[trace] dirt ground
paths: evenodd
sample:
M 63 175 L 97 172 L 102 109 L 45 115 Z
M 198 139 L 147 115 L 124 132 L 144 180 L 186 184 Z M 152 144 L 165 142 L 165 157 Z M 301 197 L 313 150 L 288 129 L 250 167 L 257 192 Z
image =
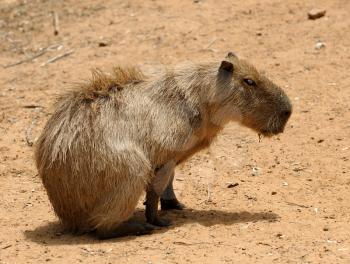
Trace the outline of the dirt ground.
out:
M 0 0 L 0 65 L 0 81 L 0 263 L 242 263 L 350 263 L 350 103 L 350 0 L 274 0 L 216 1 L 212 0 L 178 1 L 127 1 L 103 0 L 88 1 L 22 0 Z M 36 171 L 33 160 L 33 143 L 50 115 L 55 96 L 72 84 L 89 78 L 91 69 L 97 67 L 107 71 L 115 64 L 135 64 L 147 70 L 188 61 L 220 59 L 230 50 L 249 60 L 285 89 L 294 106 L 294 112 L 284 134 L 259 142 L 257 134 L 236 124 L 229 125 L 209 150 L 198 154 L 178 169 L 175 183 L 178 196 L 187 206 L 186 210 L 163 214 L 174 222 L 172 226 L 145 236 L 99 241 L 90 236 L 75 236 L 64 234 L 54 214 Z M 306 13 L 314 7 L 326 9 L 326 16 L 316 20 L 309 20 Z M 52 10 L 59 16 L 59 35 L 54 35 Z M 316 49 L 317 42 L 325 43 L 324 47 Z M 140 216 L 143 208 L 140 202 Z M 19 65 L 10 65 L 22 61 Z

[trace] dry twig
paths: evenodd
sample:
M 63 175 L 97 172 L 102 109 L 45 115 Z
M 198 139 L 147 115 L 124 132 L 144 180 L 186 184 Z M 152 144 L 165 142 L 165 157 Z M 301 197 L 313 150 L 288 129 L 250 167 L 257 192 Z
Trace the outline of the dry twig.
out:
M 213 40 L 208 43 L 208 45 L 203 49 L 206 50 L 207 50 L 219 39 L 215 38 Z
M 206 242 L 197 242 L 191 243 L 180 241 L 174 241 L 173 244 L 178 245 L 187 245 L 185 246 L 196 245 L 209 244 L 213 244 L 214 243 Z
M 46 48 L 44 49 L 30 57 L 19 61 L 14 63 L 13 63 L 3 66 L 4 68 L 8 68 L 19 65 L 26 62 L 32 61 L 37 58 L 45 54 L 47 50 Z
M 31 139 L 31 136 L 32 130 L 36 124 L 39 117 L 39 113 L 38 113 L 42 108 L 43 107 L 40 107 L 36 108 L 36 115 L 34 116 L 30 125 L 27 129 L 25 133 L 25 138 L 28 146 L 33 146 L 35 140 Z
M 33 104 L 28 104 L 30 105 L 24 105 L 23 108 L 32 109 L 38 108 L 42 108 L 42 106 Z
M 52 13 L 53 19 L 54 35 L 58 35 L 59 33 L 59 18 L 57 12 L 53 11 Z
M 9 244 L 9 245 L 2 247 L 2 249 L 6 249 L 12 247 L 12 244 Z
M 198 203 L 198 204 L 207 203 L 211 202 L 212 201 L 211 198 L 210 184 L 208 181 L 207 188 L 207 198 L 204 200 Z
M 210 187 L 210 183 L 208 183 L 207 186 L 207 198 L 206 202 L 211 202 L 211 196 Z
M 74 53 L 74 50 L 69 50 L 71 51 L 68 51 L 64 53 L 51 58 L 44 63 L 42 65 L 41 63 L 41 67 L 48 65 L 46 64 L 52 63 L 58 60 L 68 56 L 73 53 Z
M 303 205 L 291 202 L 286 201 L 287 204 L 293 206 L 295 206 L 303 208 L 310 208 L 310 206 Z

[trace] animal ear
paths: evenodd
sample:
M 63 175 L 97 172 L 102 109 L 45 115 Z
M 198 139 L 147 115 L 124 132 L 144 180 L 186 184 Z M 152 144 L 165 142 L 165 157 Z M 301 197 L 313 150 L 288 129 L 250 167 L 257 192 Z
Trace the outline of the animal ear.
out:
M 233 52 L 230 51 L 230 53 L 229 51 L 226 57 L 227 58 L 236 59 L 237 57 L 237 55 Z
M 232 63 L 228 61 L 224 61 L 226 60 L 222 61 L 219 69 L 220 71 L 224 71 L 229 73 L 233 73 L 234 68 Z

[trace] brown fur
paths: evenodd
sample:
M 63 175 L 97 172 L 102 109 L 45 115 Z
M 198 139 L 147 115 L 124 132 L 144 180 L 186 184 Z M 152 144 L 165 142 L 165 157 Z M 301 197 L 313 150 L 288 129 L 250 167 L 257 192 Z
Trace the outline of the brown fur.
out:
M 154 179 L 156 169 L 166 164 L 179 164 L 198 151 L 208 146 L 227 122 L 234 120 L 252 128 L 262 134 L 269 135 L 282 132 L 289 115 L 282 114 L 291 110 L 290 102 L 282 90 L 261 74 L 250 64 L 230 54 L 226 59 L 226 66 L 217 62 L 190 65 L 167 71 L 164 75 L 153 78 L 147 78 L 136 68 L 125 69 L 117 67 L 112 75 L 105 74 L 100 71 L 94 71 L 91 82 L 61 96 L 56 106 L 56 110 L 47 123 L 37 143 L 35 157 L 39 173 L 54 209 L 63 224 L 71 231 L 84 232 L 96 229 L 101 232 L 110 232 L 130 218 L 142 193 Z M 244 81 L 248 77 L 256 82 L 256 87 L 248 87 Z M 232 72 L 224 67 L 233 65 Z M 159 182 L 168 183 L 168 179 Z
M 105 73 L 98 69 L 92 70 L 92 76 L 91 80 L 87 83 L 78 85 L 75 90 L 76 94 L 80 94 L 82 100 L 91 101 L 98 98 L 109 97 L 113 92 L 122 90 L 127 84 L 142 82 L 147 77 L 143 75 L 139 68 L 133 67 L 128 67 L 124 68 L 119 66 L 113 68 L 112 74 Z

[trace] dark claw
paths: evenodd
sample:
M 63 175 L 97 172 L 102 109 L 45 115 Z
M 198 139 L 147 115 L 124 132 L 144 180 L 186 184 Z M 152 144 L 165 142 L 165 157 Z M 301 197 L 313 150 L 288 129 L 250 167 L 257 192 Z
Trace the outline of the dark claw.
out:
M 171 221 L 170 220 L 158 217 L 151 223 L 151 224 L 155 226 L 162 227 L 167 227 L 171 225 Z
M 185 205 L 180 202 L 176 199 L 167 200 L 163 199 L 160 199 L 161 205 L 161 210 L 183 210 L 185 207 Z

